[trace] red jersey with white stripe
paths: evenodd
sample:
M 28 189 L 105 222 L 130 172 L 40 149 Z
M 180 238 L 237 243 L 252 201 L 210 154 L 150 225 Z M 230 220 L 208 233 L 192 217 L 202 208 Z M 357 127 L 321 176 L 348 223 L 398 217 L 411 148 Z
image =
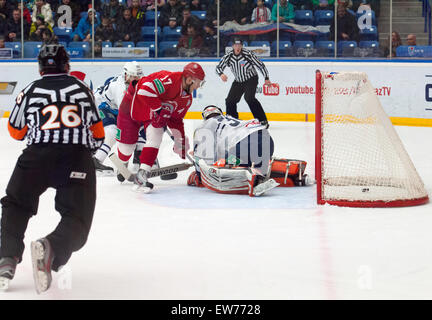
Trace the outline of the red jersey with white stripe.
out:
M 162 106 L 168 104 L 172 109 L 171 117 L 168 122 L 168 126 L 183 131 L 183 119 L 192 103 L 192 95 L 183 90 L 182 85 L 182 72 L 172 72 L 163 70 L 141 78 L 134 88 L 129 88 L 128 92 L 132 97 L 132 101 L 130 105 L 130 114 L 133 120 L 143 122 L 150 120 L 154 111 L 158 109 Z

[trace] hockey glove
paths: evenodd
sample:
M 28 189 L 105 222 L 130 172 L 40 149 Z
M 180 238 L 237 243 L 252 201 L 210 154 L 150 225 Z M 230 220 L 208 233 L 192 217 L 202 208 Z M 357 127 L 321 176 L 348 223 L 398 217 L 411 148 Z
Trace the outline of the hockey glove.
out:
M 187 137 L 186 136 L 183 138 L 179 138 L 175 139 L 174 144 L 173 151 L 177 154 L 183 159 L 187 158 L 186 157 L 186 153 L 189 149 L 190 147 L 189 142 Z
M 161 107 L 157 109 L 152 111 L 152 116 L 151 123 L 154 128 L 161 128 L 166 126 L 169 119 L 170 119 L 173 108 L 171 105 L 162 105 Z

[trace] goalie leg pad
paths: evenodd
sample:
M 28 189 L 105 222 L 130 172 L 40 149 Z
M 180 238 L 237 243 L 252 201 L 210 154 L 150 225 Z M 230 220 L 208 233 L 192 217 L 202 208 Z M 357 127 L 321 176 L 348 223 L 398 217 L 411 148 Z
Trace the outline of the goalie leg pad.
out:
M 256 174 L 255 170 L 250 168 L 240 168 L 242 167 L 233 168 L 210 166 L 205 163 L 204 160 L 200 160 L 199 163 L 201 175 L 201 179 L 204 186 L 211 190 L 221 193 L 230 194 L 247 194 L 252 197 L 259 196 L 279 185 L 274 179 L 265 180 L 263 176 Z
M 211 190 L 221 193 L 232 194 L 248 194 L 249 187 L 249 183 L 247 175 L 247 169 L 243 168 L 239 169 L 231 169 L 219 167 L 211 166 L 205 163 L 203 159 L 199 160 L 199 164 L 201 176 L 201 180 L 204 186 Z
M 304 173 L 307 163 L 306 161 L 290 159 L 286 159 L 274 158 L 271 164 L 270 174 L 270 178 L 272 178 L 279 183 L 281 187 L 291 187 L 295 186 L 304 185 L 303 183 Z
M 247 175 L 249 183 L 249 188 L 248 193 L 250 197 L 257 197 L 262 195 L 266 192 L 280 185 L 274 179 L 270 179 L 272 178 L 266 180 L 265 177 L 256 174 L 252 168 L 247 171 Z

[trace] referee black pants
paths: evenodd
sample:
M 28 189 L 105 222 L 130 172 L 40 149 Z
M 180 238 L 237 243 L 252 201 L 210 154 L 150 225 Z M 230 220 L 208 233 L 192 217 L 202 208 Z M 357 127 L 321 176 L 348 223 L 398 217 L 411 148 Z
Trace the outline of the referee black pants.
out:
M 83 146 L 67 145 L 41 145 L 31 145 L 24 150 L 18 160 L 6 190 L 6 196 L 1 199 L 2 208 L 0 257 L 17 257 L 21 262 L 24 249 L 24 236 L 30 218 L 38 212 L 39 197 L 50 187 L 56 189 L 55 202 L 55 209 L 61 214 L 61 219 L 55 230 L 46 237 L 49 241 L 54 252 L 53 270 L 57 271 L 59 267 L 66 264 L 73 252 L 77 251 L 86 243 L 92 222 L 96 198 L 96 181 L 95 170 L 90 151 Z
M 234 81 L 232 85 L 227 98 L 226 99 L 226 114 L 238 119 L 237 104 L 240 100 L 243 94 L 246 101 L 254 117 L 260 121 L 266 121 L 267 118 L 262 106 L 255 96 L 258 83 L 258 77 L 257 75 L 244 82 L 240 82 Z

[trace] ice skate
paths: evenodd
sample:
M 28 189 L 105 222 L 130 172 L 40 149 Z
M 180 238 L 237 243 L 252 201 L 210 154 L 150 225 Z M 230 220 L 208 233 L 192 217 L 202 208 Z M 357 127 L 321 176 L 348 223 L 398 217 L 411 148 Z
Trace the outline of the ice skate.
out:
M 153 188 L 153 184 L 149 182 L 148 183 L 147 172 L 141 168 L 135 176 L 133 190 L 137 192 L 145 193 L 149 193 Z
M 113 176 L 114 174 L 114 169 L 111 167 L 103 165 L 99 160 L 94 157 L 93 156 L 93 160 L 96 172 L 98 176 Z
M 31 243 L 31 254 L 32 260 L 34 281 L 36 290 L 38 294 L 47 291 L 50 287 L 52 281 L 51 268 L 52 263 L 54 258 L 54 253 L 48 240 L 44 238 L 38 240 Z
M 0 290 L 4 291 L 8 289 L 10 280 L 12 280 L 14 276 L 16 267 L 17 265 L 17 261 L 15 258 L 7 257 L 3 257 L 5 258 L 0 258 Z

